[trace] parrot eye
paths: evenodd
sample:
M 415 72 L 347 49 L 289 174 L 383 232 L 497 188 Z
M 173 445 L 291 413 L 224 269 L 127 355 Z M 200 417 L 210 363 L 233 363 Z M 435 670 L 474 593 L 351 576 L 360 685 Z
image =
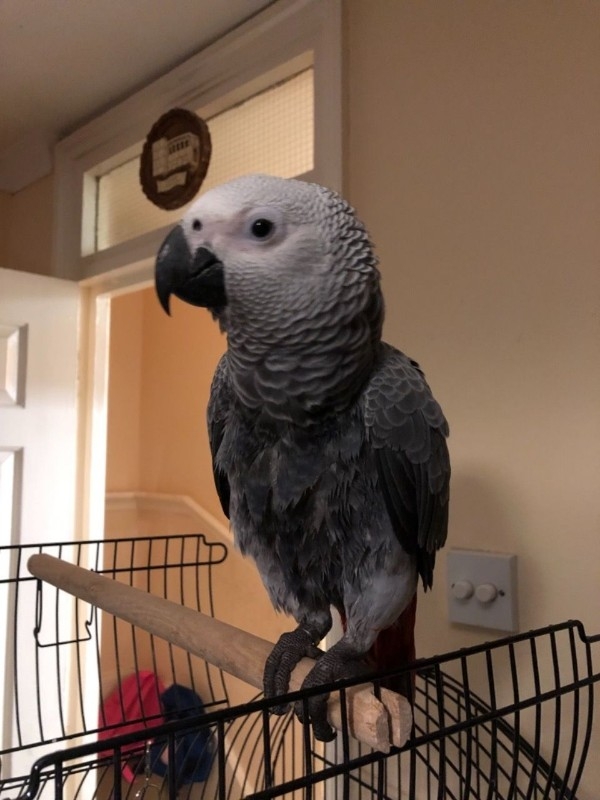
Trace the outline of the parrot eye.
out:
M 200 219 L 196 218 L 195 218 L 192 223 L 192 229 L 195 231 L 200 231 L 202 228 L 202 223 Z
M 256 244 L 270 244 L 280 240 L 285 232 L 285 220 L 280 209 L 266 206 L 262 208 L 254 208 L 251 213 L 246 219 L 244 223 L 244 235 Z
M 264 218 L 259 218 L 253 222 L 250 229 L 253 236 L 258 239 L 265 239 L 271 234 L 274 229 L 274 224 L 271 220 Z

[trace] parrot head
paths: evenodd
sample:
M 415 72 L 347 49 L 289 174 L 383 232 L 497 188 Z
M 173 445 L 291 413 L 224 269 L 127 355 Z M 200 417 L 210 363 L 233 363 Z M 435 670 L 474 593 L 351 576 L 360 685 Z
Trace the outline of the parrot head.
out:
M 376 260 L 366 232 L 349 205 L 335 193 L 316 184 L 264 175 L 247 175 L 211 189 L 193 203 L 181 221 L 166 237 L 157 255 L 155 279 L 157 294 L 163 308 L 168 314 L 171 294 L 191 304 L 208 308 L 220 317 L 229 304 L 249 318 L 254 314 L 264 322 L 273 313 L 280 321 L 287 313 L 314 315 L 320 306 L 326 311 L 342 294 L 353 295 L 346 288 L 364 289 L 366 295 L 379 290 L 379 276 Z
M 161 246 L 156 261 L 156 290 L 161 304 L 168 314 L 171 294 L 193 305 L 208 307 L 227 336 L 230 373 L 235 390 L 247 407 L 259 408 L 272 420 L 304 420 L 308 425 L 318 413 L 335 413 L 348 405 L 369 375 L 381 338 L 383 307 L 376 259 L 365 229 L 347 203 L 335 193 L 316 184 L 261 175 L 248 175 L 209 190 L 194 202 Z

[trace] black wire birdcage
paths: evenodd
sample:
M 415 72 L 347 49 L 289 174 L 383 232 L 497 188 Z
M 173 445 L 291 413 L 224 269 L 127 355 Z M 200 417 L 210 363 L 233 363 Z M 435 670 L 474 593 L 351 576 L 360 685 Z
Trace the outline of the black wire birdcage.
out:
M 58 741 L 49 748 L 46 734 L 43 754 L 30 741 L 31 768 L 27 774 L 0 781 L 0 795 L 11 798 L 48 796 L 86 798 L 156 797 L 203 798 L 316 798 L 447 799 L 534 800 L 576 797 L 590 749 L 594 717 L 594 690 L 600 674 L 594 663 L 594 649 L 600 638 L 587 636 L 580 622 L 572 621 L 417 662 L 410 670 L 414 681 L 413 728 L 406 746 L 383 754 L 351 738 L 346 700 L 351 681 L 328 686 L 340 698 L 343 724 L 334 743 L 315 742 L 310 729 L 290 714 L 282 717 L 271 715 L 272 701 L 260 699 L 230 708 L 225 679 L 217 670 L 171 650 L 172 679 L 197 687 L 206 698 L 204 713 L 164 723 L 157 718 L 145 720 L 145 728 L 120 734 L 116 727 L 98 742 L 98 723 L 70 732 L 60 726 Z M 141 586 L 174 599 L 168 573 L 195 569 L 199 609 L 212 611 L 210 590 L 201 602 L 215 566 L 223 564 L 224 548 L 208 544 L 203 537 L 165 537 L 151 546 L 170 550 L 152 580 L 153 558 L 149 558 L 147 567 L 119 573 L 113 564 L 104 570 Z M 200 737 L 204 745 L 199 757 L 207 768 L 199 781 L 196 765 L 183 763 L 190 758 L 190 737 Z M 130 643 L 139 655 L 143 633 L 127 625 Z M 94 639 L 95 614 L 88 605 L 83 628 Z M 133 546 L 119 543 L 97 543 L 99 564 L 108 562 L 101 549 Z M 125 640 L 115 635 L 117 660 L 122 659 Z M 38 607 L 34 646 L 41 647 L 41 630 Z M 195 565 L 190 552 L 196 546 L 205 556 Z M 376 694 L 388 676 L 372 676 Z M 304 700 L 315 691 L 290 694 L 290 700 Z M 65 639 L 61 646 L 82 647 L 80 639 Z M 180 587 L 179 601 L 190 604 L 190 599 Z M 182 655 L 189 672 L 182 672 L 178 659 Z M 152 642 L 158 666 L 158 640 Z M 181 547 L 181 565 L 173 563 Z M 33 581 L 18 571 L 19 581 Z M 53 590 L 59 609 L 61 593 Z M 211 680 L 198 677 L 205 669 Z M 42 707 L 46 700 L 43 691 L 39 703 Z M 163 765 L 157 769 L 157 752 Z

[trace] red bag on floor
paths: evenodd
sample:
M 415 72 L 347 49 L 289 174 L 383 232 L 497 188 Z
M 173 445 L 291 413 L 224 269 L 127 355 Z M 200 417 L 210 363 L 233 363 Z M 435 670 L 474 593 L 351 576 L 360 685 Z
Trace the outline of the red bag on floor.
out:
M 99 716 L 99 729 L 98 737 L 101 742 L 123 734 L 141 731 L 162 724 L 164 717 L 161 705 L 161 695 L 164 691 L 164 686 L 158 677 L 150 671 L 143 671 L 129 675 L 104 699 Z M 135 777 L 135 773 L 126 761 L 123 766 L 123 775 L 128 782 L 132 783 Z M 139 744 L 134 743 L 121 749 L 123 753 L 139 748 Z M 99 756 L 110 756 L 111 750 L 101 752 Z

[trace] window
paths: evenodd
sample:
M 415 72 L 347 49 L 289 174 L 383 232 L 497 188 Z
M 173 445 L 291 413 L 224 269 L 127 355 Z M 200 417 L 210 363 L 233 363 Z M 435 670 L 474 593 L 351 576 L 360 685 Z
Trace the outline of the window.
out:
M 138 162 L 144 140 L 153 123 L 168 110 L 177 107 L 195 109 L 209 124 L 214 151 L 202 191 L 238 174 L 257 171 L 316 180 L 335 189 L 341 189 L 341 0 L 280 0 L 158 80 L 58 143 L 55 152 L 56 208 L 53 267 L 55 276 L 84 281 L 115 272 L 114 282 L 121 280 L 120 268 L 136 269 L 137 280 L 151 279 L 154 257 L 169 225 L 181 217 L 183 209 L 168 213 L 155 207 L 144 197 L 138 182 Z
M 207 120 L 212 140 L 212 158 L 201 192 L 239 175 L 251 172 L 263 172 L 288 178 L 304 174 L 313 170 L 313 68 L 308 68 L 238 103 Z M 94 251 L 100 251 L 152 230 L 176 222 L 186 210 L 164 211 L 152 204 L 142 193 L 138 179 L 140 154 L 96 177 Z M 174 155 L 181 153 L 185 160 L 188 143 L 176 140 L 170 144 Z

